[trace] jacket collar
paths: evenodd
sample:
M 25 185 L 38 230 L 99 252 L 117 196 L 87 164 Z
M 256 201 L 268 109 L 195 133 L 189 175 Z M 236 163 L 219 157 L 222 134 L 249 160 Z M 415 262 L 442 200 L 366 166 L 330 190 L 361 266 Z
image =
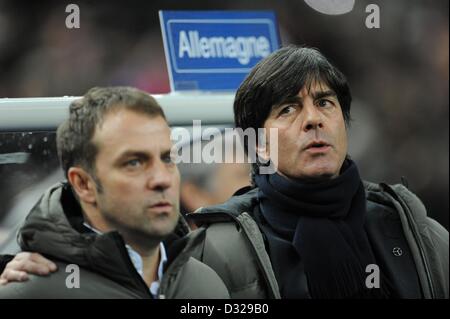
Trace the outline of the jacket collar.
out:
M 82 225 L 83 221 L 81 208 L 74 196 L 70 186 L 66 183 L 58 183 L 46 191 L 27 217 L 18 234 L 19 244 L 23 250 L 38 252 L 48 257 L 68 263 L 73 263 L 84 268 L 101 274 L 141 294 L 144 292 L 145 284 L 134 268 L 126 250 L 124 240 L 117 231 L 110 232 L 99 235 L 92 232 Z M 165 242 L 170 257 L 172 245 L 176 243 L 182 246 L 187 244 L 182 239 L 190 231 L 184 219 L 181 218 L 175 230 Z

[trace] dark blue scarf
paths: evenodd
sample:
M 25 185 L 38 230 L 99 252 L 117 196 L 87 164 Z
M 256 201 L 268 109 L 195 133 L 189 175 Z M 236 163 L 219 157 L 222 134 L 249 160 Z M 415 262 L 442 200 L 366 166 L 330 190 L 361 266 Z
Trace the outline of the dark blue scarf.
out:
M 291 180 L 278 174 L 255 176 L 255 181 L 260 190 L 259 194 L 261 214 L 274 231 L 281 237 L 291 242 L 302 261 L 304 265 L 310 293 L 313 298 L 353 298 L 379 297 L 385 294 L 384 289 L 368 289 L 365 283 L 368 275 L 365 271 L 367 265 L 376 263 L 371 247 L 364 229 L 366 210 L 366 204 L 365 191 L 356 166 L 352 161 L 346 160 L 339 176 L 335 178 L 315 183 L 306 183 L 296 180 Z

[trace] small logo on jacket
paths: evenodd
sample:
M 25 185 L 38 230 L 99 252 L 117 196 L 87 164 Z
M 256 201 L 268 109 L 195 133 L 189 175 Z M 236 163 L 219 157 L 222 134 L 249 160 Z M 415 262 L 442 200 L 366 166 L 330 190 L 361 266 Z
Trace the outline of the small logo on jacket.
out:
M 394 247 L 392 251 L 392 252 L 394 255 L 394 256 L 398 257 L 403 255 L 403 252 L 401 248 L 399 247 Z

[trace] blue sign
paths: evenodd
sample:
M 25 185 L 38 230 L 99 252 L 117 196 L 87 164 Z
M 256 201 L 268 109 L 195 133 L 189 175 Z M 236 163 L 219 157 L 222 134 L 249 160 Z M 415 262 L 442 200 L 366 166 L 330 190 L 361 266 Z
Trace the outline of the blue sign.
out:
M 274 13 L 266 11 L 247 12 L 229 11 L 159 11 L 160 19 L 171 87 L 172 91 L 190 91 L 194 90 L 211 91 L 235 91 L 255 64 L 279 48 L 278 31 Z

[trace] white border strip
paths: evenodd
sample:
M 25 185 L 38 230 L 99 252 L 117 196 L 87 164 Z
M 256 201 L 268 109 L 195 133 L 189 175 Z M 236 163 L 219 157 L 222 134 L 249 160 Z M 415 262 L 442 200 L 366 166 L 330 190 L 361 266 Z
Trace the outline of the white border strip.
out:
M 61 122 L 68 117 L 68 108 L 71 102 L 80 97 L 50 97 L 48 98 L 6 98 L 0 99 L 0 131 L 49 130 L 56 129 Z M 162 107 L 168 120 L 170 125 L 192 125 L 192 120 L 201 120 L 205 125 L 212 124 L 233 124 L 233 106 L 234 94 L 176 93 L 172 93 L 165 95 L 152 95 Z

